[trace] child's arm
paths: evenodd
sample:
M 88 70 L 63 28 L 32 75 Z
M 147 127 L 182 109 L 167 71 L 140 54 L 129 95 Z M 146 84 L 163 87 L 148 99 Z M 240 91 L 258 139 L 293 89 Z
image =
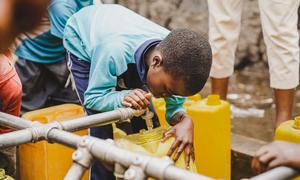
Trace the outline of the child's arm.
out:
M 84 94 L 84 105 L 87 109 L 91 109 L 97 111 L 104 112 L 113 110 L 117 108 L 124 107 L 123 103 L 125 96 L 131 91 L 129 90 L 115 91 L 115 87 L 117 86 L 117 77 L 123 73 L 127 70 L 127 63 L 124 57 L 124 52 L 122 52 L 122 47 L 116 42 L 107 43 L 103 46 L 100 44 L 92 50 L 91 58 L 90 62 L 89 83 L 87 89 Z
M 178 122 L 178 123 L 165 133 L 162 139 L 162 141 L 164 141 L 171 136 L 175 136 L 175 140 L 168 152 L 167 155 L 170 156 L 175 152 L 175 154 L 173 158 L 174 161 L 177 161 L 179 157 L 184 150 L 185 154 L 185 163 L 187 168 L 189 168 L 190 159 L 191 157 L 194 161 L 195 159 L 193 141 L 193 132 L 194 128 L 193 126 L 193 122 L 191 118 L 187 116 L 185 112 L 179 112 L 174 115 L 174 121 Z
M 259 149 L 256 154 L 252 161 L 252 168 L 255 172 L 260 173 L 261 173 L 269 169 L 280 166 L 289 166 L 295 168 L 300 168 L 300 144 L 298 144 L 282 141 L 275 141 Z
M 162 141 L 164 141 L 170 137 L 171 136 L 175 136 L 175 140 L 168 152 L 167 155 L 170 156 L 175 152 L 175 156 L 174 154 L 173 159 L 176 162 L 183 151 L 185 152 L 185 163 L 187 168 L 189 168 L 189 166 L 190 156 L 193 160 L 195 159 L 194 155 L 193 136 L 193 129 L 194 131 L 193 123 L 192 119 L 185 113 L 183 106 L 182 106 L 185 100 L 185 98 L 183 97 L 175 96 L 172 98 L 167 98 L 166 101 L 166 107 L 167 111 L 166 113 L 166 117 L 170 125 L 174 126 L 168 131 L 164 134 Z

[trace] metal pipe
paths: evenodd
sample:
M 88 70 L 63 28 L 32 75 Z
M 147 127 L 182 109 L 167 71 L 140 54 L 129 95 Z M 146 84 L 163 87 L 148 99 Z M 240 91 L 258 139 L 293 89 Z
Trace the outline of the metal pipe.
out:
M 192 179 L 199 180 L 212 180 L 212 178 L 207 177 L 200 174 L 196 174 L 186 170 L 178 168 L 174 166 L 169 166 L 165 171 L 165 172 L 164 176 L 168 179 L 177 180 L 187 179 L 192 180 Z
M 90 151 L 96 159 L 106 162 L 111 163 L 109 164 L 119 163 L 126 167 L 130 167 L 132 164 L 136 166 L 142 166 L 147 176 L 153 177 L 157 179 L 176 179 L 180 180 L 185 179 L 194 180 L 192 179 L 199 180 L 207 180 L 212 179 L 198 174 L 197 174 L 178 168 L 168 162 L 158 158 L 139 154 L 135 153 L 119 148 L 114 145 L 103 140 L 93 138 L 89 137 L 95 141 L 90 147 Z
M 106 112 L 105 112 L 93 115 L 62 122 L 56 122 L 50 123 L 47 125 L 57 127 L 67 131 L 75 131 L 85 129 L 91 127 L 108 124 L 114 122 L 120 121 L 121 122 L 130 119 L 135 116 L 139 116 L 143 114 L 146 110 L 136 110 L 129 108 L 120 108 L 112 111 Z M 8 127 L 14 129 L 22 129 L 32 127 L 33 125 L 37 126 L 39 125 L 43 125 L 42 123 L 35 121 L 31 121 L 21 118 L 8 114 L 0 112 L 0 124 L 3 126 Z M 60 127 L 58 127 L 58 123 Z
M 61 128 L 56 124 L 46 124 L 48 125 L 37 124 L 37 126 L 30 128 L 6 134 L 0 136 L 0 142 L 2 143 L 2 147 L 16 145 L 33 141 L 37 141 L 43 139 L 65 145 L 75 149 L 80 146 L 80 142 L 84 140 L 88 145 L 87 147 L 90 153 L 97 159 L 105 163 L 112 165 L 118 163 L 128 169 L 132 165 L 140 167 L 144 170 L 147 175 L 158 179 L 198 179 L 200 180 L 209 178 L 196 174 L 174 167 L 170 162 L 157 158 L 149 156 L 137 154 L 117 147 L 113 144 L 103 140 L 91 137 L 83 137 L 55 128 Z M 142 111 L 135 111 L 129 108 L 124 108 L 108 113 L 104 113 L 98 114 L 91 118 L 82 118 L 75 120 L 71 120 L 76 123 L 69 122 L 59 124 L 67 130 L 77 130 L 83 128 L 82 126 L 89 126 L 117 119 L 125 120 L 142 114 Z M 25 126 L 32 126 L 32 121 L 25 121 L 21 125 L 17 125 L 22 118 L 13 117 L 9 117 L 12 123 L 6 123 L 16 128 L 25 128 Z M 0 118 L 0 122 L 5 121 L 6 116 L 1 116 L 5 118 Z M 78 167 L 74 165 L 71 169 L 72 172 L 74 168 L 78 169 Z M 88 120 L 88 123 L 83 122 Z
M 8 127 L 14 129 L 22 129 L 31 127 L 32 123 L 32 121 L 26 120 L 12 115 L 1 112 L 0 113 L 0 122 L 1 126 L 3 126 Z
M 56 129 L 51 129 L 48 133 L 47 139 L 51 142 L 53 142 L 65 145 L 71 148 L 76 149 L 77 149 L 78 145 L 78 144 L 81 140 L 82 137 L 78 135 L 64 131 Z
M 64 176 L 64 180 L 81 180 L 83 175 L 84 175 L 84 173 L 86 169 L 85 167 L 81 166 L 81 165 L 74 162 L 73 163 L 67 173 L 65 177 Z
M 178 168 L 172 165 L 168 165 L 167 168 L 164 168 L 165 162 L 164 160 L 158 158 L 142 155 L 125 150 L 117 147 L 113 144 L 107 141 L 87 136 L 83 137 L 56 129 L 52 129 L 48 134 L 48 139 L 52 141 L 66 145 L 70 147 L 75 148 L 83 139 L 86 141 L 90 141 L 90 145 L 88 147 L 91 154 L 98 160 L 105 163 L 112 164 L 118 163 L 127 168 L 131 165 L 143 166 L 146 174 L 149 176 L 159 179 L 191 179 L 206 180 L 210 179 L 210 178 L 197 174 Z M 163 174 L 159 174 L 157 170 L 162 170 Z M 141 164 L 137 163 L 140 162 Z
M 135 116 L 139 116 L 143 114 L 146 110 L 136 110 L 129 108 L 120 108 L 115 110 L 92 115 L 67 121 L 59 122 L 61 125 L 63 130 L 70 131 L 75 131 L 84 129 L 96 126 L 103 125 L 119 121 L 121 122 L 130 119 Z
M 26 143 L 31 142 L 33 138 L 32 132 L 28 129 L 23 129 L 25 130 L 21 130 L 8 133 L 0 135 L 0 149 L 2 149 L 10 147 L 15 146 Z
M 259 175 L 251 178 L 249 179 L 254 180 L 273 180 L 271 179 L 282 180 L 291 179 L 295 177 L 300 175 L 300 170 L 298 170 L 288 167 L 278 167 L 276 168 L 275 168 Z

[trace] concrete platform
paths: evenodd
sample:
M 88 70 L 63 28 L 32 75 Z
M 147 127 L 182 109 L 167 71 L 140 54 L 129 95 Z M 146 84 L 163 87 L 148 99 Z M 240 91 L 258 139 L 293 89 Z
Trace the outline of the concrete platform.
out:
M 268 143 L 267 142 L 251 138 L 236 134 L 232 134 L 231 137 L 231 168 L 232 180 L 239 180 L 243 178 L 247 178 L 255 176 L 251 169 L 251 162 L 254 155 L 257 150 L 264 145 Z

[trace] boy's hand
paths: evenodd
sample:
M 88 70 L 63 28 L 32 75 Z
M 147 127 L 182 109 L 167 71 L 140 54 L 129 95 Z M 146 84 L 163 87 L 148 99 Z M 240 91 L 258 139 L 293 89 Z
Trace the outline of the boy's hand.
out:
M 147 108 L 150 104 L 150 101 L 152 94 L 147 92 L 140 89 L 136 89 L 129 91 L 129 93 L 127 95 L 126 94 L 123 101 L 122 102 L 123 105 L 127 107 L 130 107 L 136 109 L 143 109 Z
M 173 158 L 174 161 L 177 161 L 179 157 L 184 150 L 185 154 L 185 160 L 186 168 L 189 169 L 190 160 L 190 156 L 194 161 L 195 159 L 193 143 L 193 128 L 194 130 L 192 119 L 185 115 L 186 114 L 182 115 L 181 113 L 181 117 L 177 117 L 182 119 L 180 121 L 163 135 L 162 142 L 163 142 L 167 139 L 172 136 L 175 136 L 175 140 L 168 152 L 167 155 L 170 156 L 176 151 L 176 152 Z
M 259 149 L 256 154 L 252 161 L 252 168 L 255 172 L 260 173 L 278 166 L 290 166 L 294 168 L 300 168 L 300 144 L 291 143 L 282 141 L 275 141 Z

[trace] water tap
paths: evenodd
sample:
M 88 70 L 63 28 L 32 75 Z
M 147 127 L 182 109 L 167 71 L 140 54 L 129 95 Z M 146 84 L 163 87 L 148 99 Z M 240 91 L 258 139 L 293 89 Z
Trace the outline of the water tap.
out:
M 142 118 L 145 120 L 146 124 L 148 130 L 152 130 L 153 128 L 153 122 L 152 118 L 154 117 L 154 113 L 153 112 L 149 110 L 149 109 L 148 107 L 144 115 L 142 115 Z

